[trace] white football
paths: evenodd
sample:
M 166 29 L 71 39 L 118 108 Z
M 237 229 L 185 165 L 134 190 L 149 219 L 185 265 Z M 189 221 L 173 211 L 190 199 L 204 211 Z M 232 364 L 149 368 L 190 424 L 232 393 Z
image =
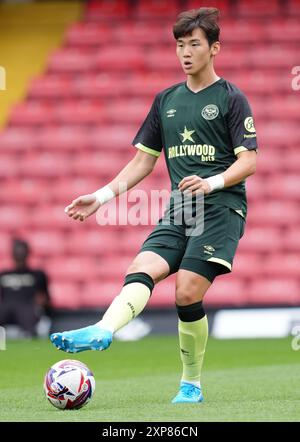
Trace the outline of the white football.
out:
M 95 390 L 95 380 L 92 372 L 85 364 L 77 360 L 61 360 L 50 367 L 45 376 L 44 381 L 44 389 L 46 397 L 54 407 L 61 409 L 77 409 L 82 407 L 89 402 L 93 395 Z

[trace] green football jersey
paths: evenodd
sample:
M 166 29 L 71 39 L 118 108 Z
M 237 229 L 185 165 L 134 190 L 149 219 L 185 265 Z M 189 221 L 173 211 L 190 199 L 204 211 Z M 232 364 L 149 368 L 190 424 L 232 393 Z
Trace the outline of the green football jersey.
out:
M 222 78 L 197 93 L 190 90 L 186 83 L 177 84 L 161 92 L 156 96 L 149 113 L 133 141 L 133 145 L 142 150 L 157 157 L 163 149 L 171 183 L 172 190 L 178 190 L 178 184 L 185 176 L 196 175 L 206 178 L 223 172 L 235 162 L 239 152 L 257 149 L 256 133 L 251 110 L 245 95 L 233 84 Z M 205 203 L 227 206 L 235 210 L 243 216 L 246 216 L 247 208 L 245 185 L 244 181 L 236 185 L 212 192 L 205 196 Z

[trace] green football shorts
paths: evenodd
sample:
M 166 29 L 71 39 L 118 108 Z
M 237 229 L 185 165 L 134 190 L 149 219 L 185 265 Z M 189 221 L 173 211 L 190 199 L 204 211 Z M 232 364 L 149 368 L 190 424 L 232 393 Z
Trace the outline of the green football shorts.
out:
M 168 262 L 170 269 L 170 274 L 177 272 L 180 269 L 188 270 L 204 276 L 212 282 L 216 276 L 232 271 L 233 259 L 240 239 L 244 233 L 245 219 L 233 209 L 223 206 L 211 205 L 205 204 L 204 209 L 204 223 L 203 232 L 198 235 L 187 235 L 186 225 L 164 224 L 164 217 L 160 219 L 155 228 L 142 245 L 140 252 L 147 251 L 155 252 Z

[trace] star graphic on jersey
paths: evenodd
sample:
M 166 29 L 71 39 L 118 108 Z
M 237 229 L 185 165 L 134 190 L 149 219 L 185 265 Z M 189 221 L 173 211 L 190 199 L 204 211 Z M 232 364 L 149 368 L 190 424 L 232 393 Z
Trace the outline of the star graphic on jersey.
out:
M 194 130 L 188 130 L 185 125 L 184 132 L 179 134 L 182 135 L 183 139 L 182 142 L 184 142 L 188 140 L 194 142 L 195 142 L 192 137 L 192 134 L 196 131 Z

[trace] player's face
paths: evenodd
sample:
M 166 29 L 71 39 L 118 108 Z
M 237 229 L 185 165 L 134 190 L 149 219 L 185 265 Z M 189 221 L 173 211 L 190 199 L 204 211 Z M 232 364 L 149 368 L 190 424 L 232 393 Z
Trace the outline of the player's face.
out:
M 184 71 L 187 75 L 196 75 L 204 69 L 211 63 L 212 57 L 218 53 L 219 43 L 215 43 L 210 47 L 208 42 L 202 29 L 198 28 L 193 30 L 192 34 L 184 37 L 179 38 L 177 41 L 177 47 L 176 51 L 182 67 Z

